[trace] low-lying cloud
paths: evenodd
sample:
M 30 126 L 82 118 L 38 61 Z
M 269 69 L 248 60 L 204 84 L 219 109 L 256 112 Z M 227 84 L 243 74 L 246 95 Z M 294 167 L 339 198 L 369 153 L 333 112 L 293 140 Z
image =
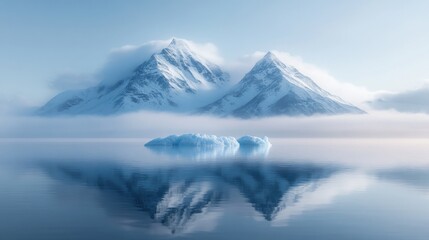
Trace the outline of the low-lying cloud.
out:
M 0 96 L 0 123 L 1 121 L 1 117 L 6 118 L 6 116 L 11 115 L 27 114 L 33 112 L 36 108 L 36 106 L 24 96 L 18 95 L 12 95 L 7 97 L 5 96 Z
M 422 87 L 417 89 L 396 93 L 389 93 L 381 94 L 374 100 L 370 102 L 371 106 L 377 109 L 390 109 L 395 110 L 400 112 L 419 113 L 429 113 L 429 85 L 427 84 Z
M 379 112 L 361 115 L 319 116 L 309 117 L 273 117 L 269 118 L 245 120 L 229 118 L 218 118 L 206 116 L 192 116 L 153 112 L 139 112 L 137 113 L 106 117 L 92 116 L 60 117 L 53 118 L 20 116 L 4 116 L 0 118 L 0 138 L 151 138 L 173 134 L 194 133 L 201 133 L 239 137 L 248 134 L 259 136 L 290 138 L 363 138 L 405 137 L 410 138 L 429 137 L 429 116 L 424 114 L 403 114 L 392 112 Z

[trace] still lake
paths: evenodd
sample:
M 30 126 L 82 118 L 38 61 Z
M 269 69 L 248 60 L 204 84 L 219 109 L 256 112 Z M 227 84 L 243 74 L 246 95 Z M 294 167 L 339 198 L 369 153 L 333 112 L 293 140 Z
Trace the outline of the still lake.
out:
M 429 239 L 429 139 L 271 139 L 273 146 L 269 149 L 183 149 L 147 148 L 143 146 L 147 139 L 1 139 L 0 147 L 0 239 L 10 240 L 19 239 L 177 239 L 387 239 Z

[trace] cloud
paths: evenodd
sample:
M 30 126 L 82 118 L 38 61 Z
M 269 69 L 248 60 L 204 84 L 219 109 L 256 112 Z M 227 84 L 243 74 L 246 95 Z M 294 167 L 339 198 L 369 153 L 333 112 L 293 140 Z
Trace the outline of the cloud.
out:
M 258 61 L 267 53 L 259 51 L 254 52 L 255 53 L 245 55 L 234 60 L 228 62 L 223 65 L 224 69 L 230 74 L 232 82 L 239 82 L 244 76 L 247 72 L 249 72 L 256 63 Z
M 423 87 L 416 89 L 402 92 L 394 93 L 384 93 L 377 96 L 375 100 L 368 102 L 371 106 L 377 109 L 392 109 L 400 112 L 423 113 L 429 113 L 429 84 L 425 84 Z
M 224 60 L 219 54 L 217 46 L 214 44 L 209 42 L 207 43 L 197 43 L 189 40 L 181 39 L 187 43 L 191 49 L 209 61 L 218 65 L 222 65 L 224 64 Z
M 150 138 L 174 134 L 195 133 L 200 133 L 239 137 L 248 134 L 258 136 L 298 138 L 321 138 L 328 137 L 332 138 L 391 137 L 429 137 L 429 129 L 428 124 L 429 116 L 425 114 L 404 114 L 389 112 L 375 112 L 370 115 L 352 115 L 301 117 L 289 117 L 283 116 L 259 119 L 244 120 L 229 118 L 219 118 L 207 116 L 193 116 L 144 111 L 116 116 L 105 117 L 97 116 L 81 116 L 48 118 L 44 117 L 4 116 L 0 118 L 0 137 L 37 138 L 41 137 L 60 138 L 74 137 L 109 138 L 113 137 L 136 138 L 146 137 Z
M 150 56 L 168 46 L 171 40 L 157 40 L 144 43 L 140 45 L 127 45 L 117 48 L 113 49 L 107 59 L 104 65 L 94 74 L 96 79 L 106 84 L 128 77 L 132 74 L 133 70 L 145 61 L 150 58 Z
M 35 106 L 33 102 L 29 101 L 28 100 L 25 96 L 17 95 L 1 96 L 0 94 L 0 116 L 4 116 L 4 117 L 12 115 L 22 115 L 33 111 L 38 107 L 36 106 Z
M 52 89 L 60 91 L 75 89 L 82 89 L 94 86 L 101 82 L 108 84 L 122 79 L 131 75 L 131 74 L 135 68 L 146 60 L 153 54 L 159 51 L 169 44 L 169 40 L 157 40 L 144 43 L 140 45 L 125 45 L 118 48 L 112 49 L 105 62 L 100 68 L 92 73 L 64 73 L 54 78 L 49 84 Z
M 97 70 L 93 73 L 88 74 L 80 73 L 64 73 L 54 78 L 49 84 L 52 89 L 60 91 L 75 89 L 81 89 L 93 86 L 101 82 L 105 84 L 110 84 L 114 82 L 130 76 L 136 68 L 145 61 L 150 58 L 150 56 L 168 46 L 173 38 L 163 40 L 157 40 L 151 41 L 138 45 L 125 45 L 118 48 L 112 49 L 104 64 Z M 223 63 L 223 58 L 219 55 L 217 47 L 211 43 L 199 43 L 183 39 L 180 39 L 187 43 L 191 49 L 210 61 L 219 65 Z

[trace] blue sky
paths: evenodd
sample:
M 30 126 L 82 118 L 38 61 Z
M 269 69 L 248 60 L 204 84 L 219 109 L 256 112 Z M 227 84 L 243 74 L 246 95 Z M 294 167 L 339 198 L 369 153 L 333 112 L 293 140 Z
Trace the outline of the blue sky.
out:
M 215 44 L 224 58 L 233 59 L 257 51 L 278 50 L 288 52 L 327 71 L 337 79 L 374 90 L 400 91 L 421 86 L 429 77 L 429 30 L 428 1 L 329 1 L 192 1 L 188 0 L 178 1 L 129 1 L 87 0 L 77 1 L 55 0 L 24 1 L 20 0 L 0 0 L 0 96 L 8 98 L 19 96 L 38 104 L 50 98 L 56 91 L 48 86 L 51 80 L 64 73 L 92 73 L 103 65 L 111 49 L 130 44 L 137 45 L 154 39 L 166 39 L 175 36 L 198 42 L 210 42 Z

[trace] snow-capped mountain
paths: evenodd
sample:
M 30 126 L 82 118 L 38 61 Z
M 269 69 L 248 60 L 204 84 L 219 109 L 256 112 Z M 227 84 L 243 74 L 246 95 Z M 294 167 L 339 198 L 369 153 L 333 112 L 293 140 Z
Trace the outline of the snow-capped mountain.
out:
M 102 82 L 98 85 L 89 89 L 74 91 L 69 91 L 61 93 L 55 97 L 38 111 L 42 114 L 109 114 L 121 112 L 133 111 L 143 109 L 177 111 L 183 111 L 192 106 L 195 99 L 208 91 L 218 89 L 227 83 L 229 79 L 229 75 L 224 72 L 215 64 L 209 61 L 193 50 L 185 40 L 177 39 L 173 39 L 169 46 L 154 54 L 146 61 L 136 68 L 131 77 L 124 78 L 114 82 Z
M 363 113 L 363 111 L 320 88 L 314 81 L 300 72 L 295 68 L 280 61 L 273 53 L 269 52 L 247 73 L 241 81 L 231 88 L 224 91 L 229 84 L 229 75 L 218 66 L 208 60 L 186 40 L 173 39 L 167 47 L 154 54 L 147 60 L 135 68 L 131 75 L 115 81 L 101 81 L 97 86 L 82 90 L 66 91 L 56 96 L 37 112 L 42 115 L 75 114 L 111 114 L 143 110 L 169 111 L 191 113 L 207 113 L 220 116 L 232 116 L 245 118 L 280 115 L 303 115 L 326 114 Z M 225 95 L 219 99 L 219 92 Z
M 311 79 L 300 72 L 295 68 L 282 62 L 276 55 L 269 51 L 262 59 L 257 62 L 250 72 L 225 95 L 216 101 L 200 109 L 199 112 L 204 113 L 209 113 L 222 116 L 226 116 L 230 115 L 243 118 L 279 115 L 303 115 L 326 114 L 357 113 L 363 113 L 363 111 L 345 102 L 338 97 L 334 96 L 322 89 Z

